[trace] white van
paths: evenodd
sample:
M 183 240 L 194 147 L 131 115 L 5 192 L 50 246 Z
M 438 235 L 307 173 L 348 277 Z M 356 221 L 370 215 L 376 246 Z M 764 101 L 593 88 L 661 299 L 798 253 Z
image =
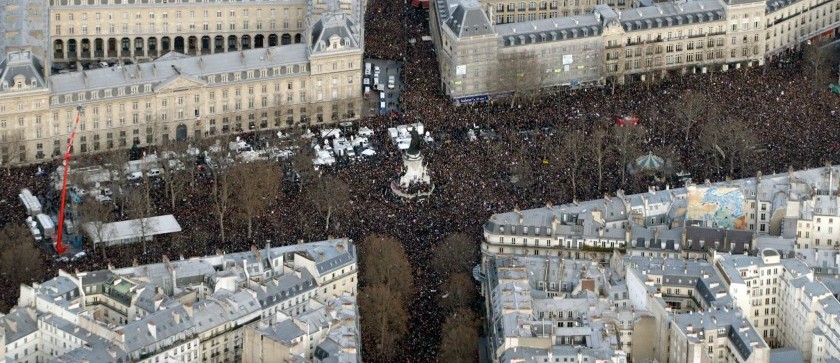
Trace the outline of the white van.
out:
M 372 69 L 371 63 L 365 63 L 365 76 L 370 76 L 371 74 L 371 67 Z
M 380 92 L 380 100 L 384 102 L 386 98 L 384 90 Z
M 388 88 L 390 89 L 394 89 L 395 87 L 395 76 L 391 75 L 388 79 Z

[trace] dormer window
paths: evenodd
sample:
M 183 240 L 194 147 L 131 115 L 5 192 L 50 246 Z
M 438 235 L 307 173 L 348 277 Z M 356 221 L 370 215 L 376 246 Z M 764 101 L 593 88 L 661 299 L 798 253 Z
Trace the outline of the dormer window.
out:
M 329 48 L 332 49 L 337 49 L 341 48 L 343 44 L 342 44 L 340 36 L 334 35 L 328 39 L 330 44 Z
M 14 77 L 14 87 L 16 90 L 20 90 L 24 88 L 25 82 L 25 77 L 21 75 L 17 75 L 19 76 Z

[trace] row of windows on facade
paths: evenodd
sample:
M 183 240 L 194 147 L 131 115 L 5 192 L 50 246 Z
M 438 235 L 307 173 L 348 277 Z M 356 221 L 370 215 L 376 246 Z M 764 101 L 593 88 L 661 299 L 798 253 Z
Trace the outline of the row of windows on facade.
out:
M 800 28 L 800 25 L 806 25 L 806 19 L 803 17 L 800 22 L 788 22 L 786 27 L 788 32 L 793 31 L 801 36 L 805 35 L 809 28 Z M 819 15 L 817 15 L 817 19 L 812 20 L 808 18 L 808 23 L 819 23 L 818 27 L 822 28 L 828 25 L 827 23 L 833 21 L 830 15 L 823 18 L 823 20 L 819 22 Z M 779 35 L 784 35 L 785 31 L 785 27 L 776 27 L 772 27 L 773 31 L 772 36 L 775 37 Z M 834 22 L 840 21 L 840 14 L 836 14 L 833 18 Z M 765 39 L 770 39 L 771 36 L 769 31 L 770 27 L 768 27 L 768 31 Z M 833 8 L 832 11 L 833 14 Z
M 105 19 L 110 20 L 115 20 L 115 14 L 111 12 L 105 13 L 95 12 L 92 18 L 98 21 Z M 190 19 L 196 18 L 196 10 L 184 11 L 179 10 L 174 12 L 174 19 L 182 19 L 182 15 L 186 13 Z M 229 10 L 227 13 L 229 18 L 236 18 L 240 13 L 242 17 L 247 17 L 251 14 L 250 9 L 243 9 L 239 13 L 235 10 Z M 304 7 L 299 7 L 291 9 L 297 17 L 303 17 Z M 272 8 L 267 12 L 271 19 L 276 18 L 278 13 L 277 9 Z M 134 20 L 142 20 L 144 13 L 139 11 L 134 13 Z M 75 21 L 75 14 L 71 12 L 66 14 L 66 19 L 70 21 Z M 224 10 L 218 10 L 214 12 L 216 18 L 223 18 Z M 62 21 L 62 13 L 57 11 L 54 15 L 55 21 Z M 289 17 L 290 13 L 290 8 L 283 8 L 282 13 L 283 17 Z M 254 14 L 258 18 L 263 16 L 263 9 L 255 9 Z M 203 18 L 210 18 L 212 13 L 208 10 L 202 10 Z M 129 19 L 129 13 L 123 11 L 119 17 L 124 20 Z M 88 21 L 88 13 L 81 13 L 79 18 L 83 21 Z M 156 19 L 156 13 L 154 12 L 148 12 L 148 19 Z M 160 19 L 169 19 L 168 12 L 162 12 Z
M 644 44 L 648 42 L 661 41 L 667 41 L 682 40 L 688 38 L 699 36 L 718 35 L 724 34 L 723 24 L 716 27 L 713 26 L 705 27 L 690 28 L 685 31 L 681 30 L 663 33 L 658 33 L 655 35 L 651 33 L 646 34 L 644 41 L 641 35 L 637 35 L 635 38 L 631 37 L 627 37 L 626 42 L 627 45 L 633 45 Z M 607 46 L 608 47 L 615 47 L 619 46 L 619 40 L 609 40 Z M 722 38 L 708 39 L 710 47 L 712 41 L 719 42 L 717 46 L 723 46 Z M 757 34 L 755 41 L 758 41 Z
M 182 120 L 194 117 L 198 118 L 200 114 L 199 110 L 195 109 L 193 115 L 187 116 L 183 110 L 177 110 L 177 120 Z M 93 129 L 100 129 L 100 122 L 98 116 L 97 107 L 94 108 Z M 54 113 L 53 131 L 53 135 L 60 135 L 57 119 L 59 113 Z M 347 111 L 354 115 L 348 117 L 355 117 L 355 105 L 352 103 L 347 103 Z M 4 131 L 0 133 L 0 141 L 9 141 L 9 131 Z M 139 124 L 141 114 L 135 113 L 132 116 L 132 124 Z M 25 129 L 18 129 L 18 140 L 26 139 Z M 114 126 L 113 119 L 107 116 L 105 126 L 109 128 Z M 79 127 L 79 131 L 86 131 L 87 127 L 87 123 L 80 120 Z M 145 113 L 144 119 L 147 124 L 153 121 L 151 113 Z M 118 118 L 120 126 L 126 126 L 126 118 L 122 116 Z M 316 115 L 321 115 L 323 111 L 323 106 L 319 105 L 315 109 Z M 42 128 L 36 128 L 36 138 L 42 138 Z M 25 125 L 24 117 L 20 117 L 17 122 L 21 128 Z M 332 104 L 332 110 L 335 115 L 338 112 L 339 104 Z M 159 116 L 161 121 L 168 121 L 167 113 L 163 113 Z M 303 106 L 300 110 L 300 114 L 305 116 L 307 112 L 307 108 Z M 0 128 L 5 128 L 7 124 L 5 120 L 0 120 Z M 41 116 L 35 116 L 37 126 L 41 124 Z M 294 110 L 290 108 L 286 110 L 289 116 L 293 116 Z M 263 97 L 262 107 L 267 107 L 267 98 Z M 249 108 L 254 108 L 253 99 L 249 100 Z M 211 115 L 215 113 L 215 106 L 210 106 Z M 267 119 L 267 112 L 262 112 L 262 119 Z M 236 110 L 241 110 L 241 105 L 238 101 Z M 277 110 L 274 116 L 279 117 L 281 111 Z M 248 116 L 251 119 L 255 118 L 253 113 Z M 226 104 L 222 111 L 228 111 Z M 69 131 L 71 124 L 69 121 L 67 125 Z M 214 124 L 215 119 L 211 119 L 211 125 Z M 107 112 L 111 112 L 110 105 Z M 225 124 L 228 118 L 224 117 Z M 243 116 L 235 116 L 239 119 Z M 277 95 L 275 99 L 277 104 Z
M 600 240 L 602 241 L 586 241 L 558 240 L 556 246 L 564 246 L 568 248 L 575 246 L 580 247 L 581 244 L 589 246 L 602 247 L 620 247 L 625 245 L 624 241 L 616 241 L 612 240 L 608 241 Z M 534 247 L 539 247 L 541 242 L 540 238 L 532 240 Z M 545 247 L 551 247 L 551 239 L 546 239 L 542 242 Z M 529 241 L 526 237 L 522 239 L 523 246 L 529 246 Z M 512 237 L 509 244 L 516 245 L 517 243 L 517 239 Z M 499 243 L 505 243 L 505 237 L 499 237 Z
M 128 34 L 130 30 L 137 34 L 144 34 L 161 32 L 165 33 L 173 30 L 177 32 L 188 31 L 193 32 L 199 30 L 195 23 L 186 24 L 176 23 L 174 29 L 170 29 L 169 23 L 165 22 L 159 25 L 155 23 L 150 23 L 144 28 L 142 23 L 137 22 L 132 29 L 129 24 L 122 24 L 120 27 L 120 33 L 116 32 L 116 24 L 109 24 L 107 27 L 108 31 L 104 34 Z M 62 36 L 62 29 L 66 29 L 65 35 L 77 35 L 75 25 L 55 25 L 53 36 Z M 234 31 L 238 30 L 236 23 L 229 23 L 226 30 L 222 22 L 217 22 L 213 28 L 217 31 L 221 31 L 225 30 Z M 103 34 L 103 26 L 101 25 L 94 25 L 92 34 L 97 35 Z M 87 25 L 81 25 L 79 35 L 87 35 L 91 34 Z M 250 22 L 244 19 L 239 30 L 251 30 Z M 269 22 L 268 30 L 275 30 L 279 29 L 276 22 L 273 20 Z M 200 30 L 205 31 L 211 31 L 211 24 L 204 23 L 200 25 Z M 254 30 L 263 30 L 264 28 L 262 21 L 256 21 Z M 286 30 L 290 29 L 290 24 L 288 20 L 283 20 L 282 29 Z M 303 29 L 303 20 L 296 20 L 296 29 Z
M 76 101 L 86 101 L 89 95 L 92 100 L 114 97 L 114 89 L 99 90 L 82 92 L 72 94 L 56 95 L 51 98 L 53 104 L 73 102 Z M 291 67 L 274 68 L 272 73 L 269 77 L 267 68 L 259 70 L 259 78 L 275 77 L 290 74 L 296 74 L 308 71 L 309 65 L 295 65 Z M 203 77 L 209 84 L 226 83 L 231 81 L 230 74 L 222 74 L 220 75 L 211 75 Z M 116 97 L 136 94 L 140 93 L 140 85 L 134 85 L 132 86 L 116 88 Z M 243 73 L 245 73 L 244 80 L 256 79 L 254 70 L 239 72 L 232 73 L 232 82 L 243 81 Z M 153 84 L 145 84 L 143 87 L 143 93 L 153 93 Z M 322 87 L 326 84 L 321 77 L 315 81 L 317 87 Z M 347 75 L 347 84 L 354 84 L 355 75 Z M 335 76 L 331 80 L 331 85 L 339 85 L 339 77 Z M 339 62 L 333 62 L 332 67 L 334 71 L 339 71 Z M 300 88 L 306 88 L 306 80 L 299 80 Z M 294 82 L 286 82 L 287 90 L 292 90 Z M 347 69 L 353 70 L 354 62 L 347 62 Z M 274 89 L 276 93 L 280 91 L 280 83 L 275 83 Z M 319 72 L 324 72 L 323 63 L 316 66 Z M 236 92 L 240 92 L 237 87 Z
M 222 91 L 222 102 L 227 99 L 228 103 L 222 104 L 222 112 L 230 112 L 229 105 L 233 104 L 233 111 L 241 111 L 243 104 L 241 99 L 229 99 L 227 91 Z M 343 90 L 333 89 L 330 95 L 332 100 L 356 96 L 356 89 Z M 247 99 L 247 107 L 251 109 L 258 107 L 270 107 L 268 96 L 261 96 L 259 104 L 254 97 Z M 152 101 L 145 101 L 145 122 L 152 122 Z M 133 111 L 132 120 L 134 124 L 138 123 L 140 118 L 139 109 L 139 102 L 132 102 Z M 94 128 L 98 128 L 98 117 L 100 113 L 100 106 L 91 107 L 94 121 Z M 126 104 L 119 104 L 120 125 L 125 125 L 125 117 Z M 107 119 L 107 127 L 111 127 L 113 110 L 111 105 L 105 106 Z M 272 106 L 282 106 L 283 94 L 275 94 Z M 286 103 L 294 103 L 294 93 L 288 92 L 285 97 Z M 178 106 L 185 106 L 184 97 L 176 97 L 174 104 Z M 298 99 L 301 102 L 307 102 L 306 91 L 300 91 Z M 186 118 L 184 109 L 179 109 L 176 113 L 178 120 Z M 40 125 L 43 117 L 37 114 L 34 118 L 34 125 Z M 53 112 L 53 125 L 57 127 L 59 112 Z M 20 115 L 18 122 L 18 127 L 24 127 L 26 118 Z M 216 114 L 216 104 L 208 106 L 209 114 Z M 74 120 L 75 111 L 67 111 L 67 120 Z M 0 123 L 0 129 L 6 129 L 9 123 L 4 118 Z M 323 101 L 323 92 L 316 92 L 316 101 Z M 217 102 L 214 92 L 209 92 L 210 102 Z M 200 101 L 199 95 L 194 95 L 194 103 L 197 108 Z M 169 101 L 165 99 L 161 101 L 161 107 L 168 107 Z M 200 116 L 200 110 L 194 109 L 194 117 Z M 167 121 L 167 113 L 161 113 L 161 119 Z M 240 97 L 240 90 L 236 89 L 236 97 Z M 248 94 L 253 94 L 253 87 Z
M 561 257 L 577 259 L 586 258 L 591 258 L 590 252 L 577 250 L 577 251 L 558 251 L 554 255 L 551 250 L 541 251 L 537 249 L 533 249 L 533 255 L 541 255 L 550 256 L 555 255 Z M 522 248 L 510 248 L 508 253 L 515 254 L 524 254 L 526 255 L 531 254 L 531 250 L 526 249 Z M 498 251 L 497 254 L 505 254 L 505 247 L 493 247 L 490 251 Z M 605 262 L 607 260 L 602 257 L 601 262 Z
M 267 96 L 260 97 L 259 102 L 254 98 L 247 99 L 247 104 L 243 103 L 241 99 L 235 99 L 229 100 L 219 109 L 215 104 L 207 106 L 208 114 L 213 116 L 219 110 L 223 113 L 242 111 L 248 109 L 284 106 L 282 94 L 273 96 L 273 103 L 269 104 L 269 100 Z M 340 90 L 334 89 L 329 93 L 329 97 L 327 100 L 323 92 L 316 92 L 316 96 L 314 100 L 318 102 L 325 101 L 333 101 L 356 97 L 359 91 L 354 88 Z M 182 120 L 192 117 L 198 117 L 202 114 L 196 108 L 193 115 L 180 108 L 175 112 L 175 120 Z M 307 102 L 307 95 L 305 91 L 300 91 L 298 94 L 297 103 Z M 290 92 L 285 96 L 286 105 L 295 103 L 294 93 Z M 153 109 L 146 108 L 144 117 L 146 122 L 151 122 Z M 120 110 L 119 123 L 121 126 L 126 124 L 126 116 L 121 114 L 125 111 L 121 106 Z M 165 112 L 159 114 L 159 121 L 170 121 L 169 113 Z M 131 117 L 134 124 L 138 123 L 141 115 L 135 112 Z M 94 112 L 93 115 L 94 128 L 98 128 L 98 112 Z M 106 127 L 111 127 L 113 120 L 110 116 L 106 116 Z M 40 124 L 41 116 L 36 116 L 36 125 Z M 5 128 L 5 121 L 0 121 L 0 129 Z M 108 110 L 107 115 L 113 114 L 108 106 Z M 167 107 L 166 103 L 162 103 L 162 107 Z M 67 119 L 73 119 L 69 114 Z M 20 127 L 25 124 L 20 122 Z M 148 103 L 146 107 L 151 107 Z
M 235 2 L 240 4 L 244 1 L 240 0 L 50 0 L 49 5 L 52 6 L 67 6 L 110 5 L 118 5 L 149 4 L 167 4 L 174 5 L 178 4 L 203 3 L 230 3 Z M 254 0 L 247 0 L 243 2 L 257 2 Z
M 664 64 L 670 66 L 670 65 L 689 64 L 697 62 L 701 62 L 705 60 L 724 59 L 723 51 L 719 49 L 715 51 L 707 51 L 705 55 L 701 52 L 686 54 L 684 58 L 683 55 L 667 55 L 664 59 Z M 734 59 L 739 54 L 743 57 L 749 57 L 750 53 L 754 56 L 758 55 L 758 48 L 754 47 L 751 52 L 749 48 L 742 48 L 740 53 L 735 49 L 731 49 L 729 56 Z M 663 58 L 659 57 L 649 58 L 645 59 L 644 67 L 658 67 L 663 65 Z M 625 61 L 624 68 L 626 70 L 639 69 L 643 68 L 640 58 L 632 61 Z M 618 63 L 607 64 L 607 71 L 618 72 Z
M 495 7 L 497 12 L 503 12 L 506 10 L 509 12 L 513 11 L 538 10 L 545 10 L 549 9 L 554 10 L 558 9 L 558 6 L 565 8 L 574 6 L 578 7 L 582 5 L 589 7 L 603 3 L 610 5 L 614 5 L 625 6 L 625 0 L 610 0 L 605 2 L 589 0 L 563 0 L 561 6 L 558 1 L 554 1 L 549 2 L 543 1 L 538 3 L 536 2 L 503 3 L 497 3 Z
M 800 3 L 795 7 L 791 6 L 786 8 L 784 12 L 778 11 L 775 12 L 774 23 L 779 23 L 779 20 L 788 19 L 796 16 L 801 15 L 813 9 L 818 7 L 817 1 L 812 1 L 810 5 Z M 833 2 L 832 0 L 827 0 L 820 3 L 819 6 L 829 4 Z M 840 10 L 840 4 L 835 4 L 836 9 Z M 829 7 L 833 13 L 834 8 Z M 825 12 L 822 13 L 825 15 Z
M 106 133 L 107 140 L 104 146 L 108 149 L 112 149 L 117 145 L 122 148 L 128 146 L 126 131 L 120 131 L 118 145 L 114 142 L 114 133 Z M 332 106 L 331 121 L 338 121 L 342 118 L 356 118 L 356 112 L 353 104 L 349 104 L 345 113 L 340 115 L 336 105 Z M 259 123 L 250 114 L 247 128 L 251 130 L 258 128 L 269 128 L 267 114 L 263 113 Z M 228 122 L 228 118 L 224 118 L 220 131 L 224 134 L 232 131 L 241 132 L 245 130 L 240 122 L 235 123 L 232 128 Z M 0 159 L 5 163 L 10 161 L 13 157 L 11 148 L 7 145 L 0 148 Z M 205 136 L 213 136 L 217 135 L 216 119 L 209 119 L 209 129 L 204 132 Z M 16 154 L 19 162 L 25 162 L 27 158 L 25 145 L 19 145 Z M 146 144 L 156 144 L 153 128 L 146 128 Z M 89 152 L 87 136 L 80 136 L 79 152 Z M 46 159 L 43 143 L 37 143 L 35 159 Z M 100 135 L 96 134 L 93 137 L 93 144 L 92 151 L 100 151 L 102 146 L 100 142 Z M 62 149 L 60 140 L 54 140 L 52 156 L 59 156 Z M 280 111 L 275 111 L 273 127 L 282 127 Z M 140 145 L 141 141 L 138 129 L 133 129 L 132 143 Z M 286 119 L 286 126 L 292 126 L 294 122 L 293 110 L 289 110 Z M 304 109 L 300 109 L 299 122 L 304 123 L 310 121 Z M 325 122 L 323 115 L 319 110 L 314 119 L 318 122 Z M 164 143 L 169 141 L 168 131 L 161 134 Z M 0 138 L 6 140 L 6 134 L 0 134 Z M 75 147 L 71 149 L 71 154 L 76 152 Z M 237 121 L 241 121 L 241 116 L 236 116 Z

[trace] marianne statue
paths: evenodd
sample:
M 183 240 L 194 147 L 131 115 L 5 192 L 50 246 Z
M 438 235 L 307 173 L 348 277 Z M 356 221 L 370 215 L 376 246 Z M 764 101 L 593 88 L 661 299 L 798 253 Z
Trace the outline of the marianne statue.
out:
M 407 150 L 405 151 L 409 154 L 414 155 L 418 154 L 420 150 L 420 146 L 421 138 L 418 133 L 416 129 L 412 129 L 410 132 L 411 138 L 410 144 Z

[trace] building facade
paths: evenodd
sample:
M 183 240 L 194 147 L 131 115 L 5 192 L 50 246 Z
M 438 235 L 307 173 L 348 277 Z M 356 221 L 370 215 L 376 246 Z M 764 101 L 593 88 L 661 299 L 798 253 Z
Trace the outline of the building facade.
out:
M 93 12 L 89 7 L 63 4 L 50 11 L 54 19 L 61 18 L 58 29 L 86 27 L 93 33 L 94 24 L 107 24 L 109 13 L 120 19 L 131 16 L 143 18 L 140 31 L 129 26 L 131 38 L 118 35 L 119 39 L 128 40 L 128 50 L 134 58 L 121 56 L 113 66 L 82 70 L 65 74 L 50 74 L 52 58 L 39 58 L 42 45 L 4 46 L 0 74 L 0 160 L 3 164 L 39 162 L 63 153 L 79 106 L 83 106 L 73 152 L 88 153 L 132 146 L 157 145 L 170 142 L 247 131 L 283 128 L 303 123 L 329 123 L 358 118 L 362 108 L 361 73 L 363 41 L 361 24 L 354 19 L 362 13 L 357 3 L 343 2 L 275 6 L 265 3 L 249 10 L 247 3 L 221 3 L 219 10 L 200 10 L 204 3 L 184 4 L 189 10 L 137 10 L 131 13 L 131 6 L 101 5 L 114 11 Z M 255 30 L 279 20 L 277 34 L 269 33 L 224 31 L 224 51 L 218 51 L 214 42 L 209 51 L 203 47 L 208 36 L 217 41 L 223 35 L 190 35 L 191 31 L 176 31 L 178 26 L 186 27 L 191 16 L 201 17 L 210 12 L 237 19 Z M 118 41 L 117 50 L 111 48 L 113 38 L 103 40 L 73 37 L 61 35 L 48 44 L 48 55 L 66 57 L 122 52 L 123 40 Z M 146 21 L 152 19 L 164 26 L 164 19 L 172 19 L 172 28 L 151 31 Z M 283 33 L 287 13 L 291 23 L 289 33 Z M 185 33 L 170 40 L 164 34 Z M 239 23 L 223 20 L 225 27 Z
M 116 269 L 71 273 L 60 271 L 59 276 L 40 284 L 22 287 L 18 306 L 8 315 L 1 318 L 5 338 L 5 357 L 20 362 L 171 362 L 223 362 L 247 360 L 256 356 L 248 342 L 249 327 L 258 326 L 268 329 L 291 319 L 302 324 L 318 324 L 309 330 L 307 345 L 298 350 L 288 352 L 282 361 L 311 360 L 320 351 L 322 356 L 342 357 L 341 362 L 357 362 L 360 352 L 358 322 L 355 300 L 357 280 L 356 251 L 352 242 L 344 238 L 299 245 L 259 249 L 245 252 L 170 261 L 165 255 L 162 263 Z
M 491 362 L 506 363 L 527 361 L 538 362 L 553 361 L 626 363 L 631 345 L 625 345 L 619 337 L 632 330 L 634 315 L 629 306 L 620 304 L 625 297 L 620 292 L 617 296 L 609 294 L 624 286 L 621 281 L 611 278 L 618 275 L 609 270 L 600 269 L 597 264 L 586 260 L 561 259 L 555 256 L 528 256 L 505 255 L 491 258 L 485 270 L 487 278 L 482 284 L 487 315 L 488 353 Z M 619 303 L 617 307 L 612 307 L 612 303 Z
M 507 253 L 601 259 L 605 261 L 614 249 L 632 256 L 709 259 L 715 252 L 757 255 L 759 251 L 768 248 L 776 251 L 784 258 L 796 256 L 818 274 L 836 274 L 840 265 L 840 239 L 836 232 L 840 226 L 840 209 L 837 205 L 837 192 L 840 188 L 840 173 L 835 165 L 819 168 L 768 175 L 758 174 L 754 177 L 717 183 L 689 184 L 682 188 L 650 189 L 645 193 L 626 195 L 620 189 L 615 196 L 606 195 L 601 199 L 590 200 L 493 214 L 484 225 L 483 257 Z M 723 218 L 712 217 L 706 212 L 710 205 L 703 200 L 707 194 L 723 196 L 725 203 L 713 208 L 725 215 L 734 210 L 739 213 Z
M 509 3 L 490 1 L 485 4 L 474 0 L 441 0 L 432 3 L 430 22 L 443 89 L 456 103 L 476 102 L 546 87 L 643 81 L 684 73 L 703 73 L 764 64 L 765 59 L 776 56 L 808 40 L 823 36 L 833 36 L 840 22 L 836 1 L 804 1 L 700 0 L 658 3 L 649 2 L 596 4 L 584 1 Z M 509 66 L 511 56 L 520 62 L 525 66 Z M 480 50 L 470 45 L 482 43 Z

